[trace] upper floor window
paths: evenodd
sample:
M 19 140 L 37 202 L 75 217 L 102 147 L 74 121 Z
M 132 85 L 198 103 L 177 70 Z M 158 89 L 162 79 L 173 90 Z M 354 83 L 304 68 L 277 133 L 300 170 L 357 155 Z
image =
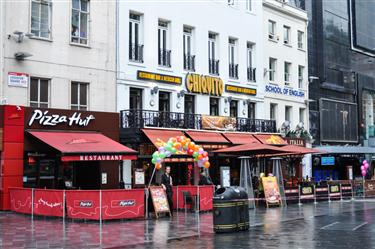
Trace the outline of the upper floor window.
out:
M 230 117 L 237 117 L 238 115 L 238 101 L 236 100 L 232 100 L 230 103 Z
M 277 118 L 276 111 L 277 113 L 277 104 L 273 103 L 271 103 L 270 106 L 270 119 L 272 120 L 276 120 Z
M 277 59 L 273 58 L 269 58 L 269 81 L 273 82 L 275 81 L 276 71 L 276 67 Z
M 285 121 L 287 121 L 291 122 L 291 117 L 292 113 L 291 115 L 292 111 L 292 106 L 285 106 Z
M 299 65 L 298 68 L 298 86 L 299 88 L 303 88 L 304 74 L 304 67 Z
M 300 49 L 304 49 L 304 42 L 303 44 L 304 36 L 304 32 L 300 31 L 299 30 L 297 34 L 298 44 L 298 48 Z
M 32 0 L 31 5 L 31 33 L 36 37 L 42 38 L 51 39 L 51 20 L 52 8 L 52 4 L 50 0 Z
M 248 118 L 253 119 L 255 119 L 255 110 L 256 104 L 253 102 L 249 102 L 248 105 Z
M 269 39 L 275 40 L 276 38 L 276 22 L 269 20 L 268 23 L 268 35 Z
M 165 21 L 159 20 L 158 25 L 158 63 L 160 66 L 171 67 L 171 50 L 169 50 L 169 23 Z
M 291 63 L 287 62 L 284 62 L 284 77 L 285 85 L 290 85 L 291 79 Z
M 229 44 L 228 48 L 229 56 L 229 77 L 234 79 L 238 79 L 238 73 L 237 54 L 237 40 L 232 38 L 229 38 Z
M 246 10 L 248 11 L 252 11 L 252 2 L 251 1 L 253 0 L 246 0 Z
M 218 56 L 217 55 L 217 44 L 216 46 L 217 40 L 217 35 L 213 33 L 209 33 L 208 49 L 209 67 L 209 72 L 210 74 L 219 75 L 219 60 L 217 60 Z
M 291 32 L 290 27 L 286 26 L 283 27 L 284 33 L 284 44 L 290 45 L 291 36 L 290 34 Z
M 210 115 L 213 116 L 218 116 L 219 114 L 219 99 L 217 98 L 212 98 L 211 96 L 210 101 Z
M 247 44 L 247 80 L 250 81 L 256 81 L 256 69 L 254 64 L 253 66 L 254 56 L 254 51 L 255 45 L 249 42 Z
M 48 108 L 49 106 L 49 80 L 47 79 L 35 78 L 31 78 L 30 83 L 30 107 Z
M 299 108 L 299 122 L 305 122 L 305 108 Z
M 141 15 L 132 13 L 130 13 L 129 16 L 129 60 L 143 63 L 143 45 L 141 39 L 141 27 L 142 29 L 141 20 Z
M 195 71 L 195 56 L 193 53 L 193 29 L 190 27 L 184 26 L 183 35 L 183 43 L 184 69 L 187 70 L 191 71 Z
M 71 42 L 81 44 L 88 45 L 89 22 L 89 0 L 72 0 L 72 18 L 71 23 L 72 27 L 71 28 Z
M 86 83 L 76 82 L 72 82 L 71 85 L 71 109 L 74 110 L 87 110 L 88 108 L 88 100 L 87 102 L 88 96 L 88 84 Z

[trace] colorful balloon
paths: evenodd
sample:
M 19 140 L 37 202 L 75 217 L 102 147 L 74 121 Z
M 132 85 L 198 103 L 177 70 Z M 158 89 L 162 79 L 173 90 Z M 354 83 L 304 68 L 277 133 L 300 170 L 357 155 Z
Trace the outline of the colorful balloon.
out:
M 203 155 L 202 153 L 203 157 L 208 157 L 208 152 L 204 151 L 206 152 L 203 152 Z
M 363 165 L 360 167 L 362 172 L 363 171 L 365 170 L 365 166 Z
M 204 166 L 207 170 L 210 166 L 210 163 L 208 161 L 204 163 Z
M 369 168 L 369 164 L 367 163 L 365 163 L 364 166 L 367 170 Z

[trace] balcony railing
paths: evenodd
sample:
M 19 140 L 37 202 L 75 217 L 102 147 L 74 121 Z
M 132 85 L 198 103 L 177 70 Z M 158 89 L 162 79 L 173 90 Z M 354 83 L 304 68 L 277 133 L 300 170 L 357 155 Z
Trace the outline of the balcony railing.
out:
M 196 114 L 190 114 L 171 112 L 164 112 L 145 110 L 124 110 L 120 112 L 121 126 L 122 129 L 131 128 L 158 127 L 164 128 L 187 129 L 205 129 L 202 125 L 202 115 Z M 235 118 L 236 122 L 233 130 L 237 131 L 246 132 L 263 132 L 272 133 L 276 132 L 276 122 L 273 120 L 251 119 L 247 118 Z
M 158 63 L 160 66 L 171 67 L 171 50 L 169 50 L 159 49 L 159 58 Z
M 229 64 L 229 77 L 233 79 L 238 79 L 238 64 Z
M 185 54 L 184 57 L 184 70 L 193 71 L 195 71 L 195 55 Z
M 144 62 L 143 59 L 143 46 L 145 45 L 137 44 L 130 44 L 129 49 L 129 60 L 142 63 Z
M 219 60 L 209 59 L 209 73 L 213 75 L 219 75 Z
M 249 81 L 256 82 L 256 68 L 252 68 L 250 67 L 248 68 L 247 69 L 247 80 Z

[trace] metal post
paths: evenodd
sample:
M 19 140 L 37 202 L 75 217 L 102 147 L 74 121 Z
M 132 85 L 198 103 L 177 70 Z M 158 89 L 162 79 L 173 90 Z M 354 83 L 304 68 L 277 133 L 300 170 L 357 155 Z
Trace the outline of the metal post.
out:
M 149 193 L 149 189 L 147 188 L 145 188 L 146 199 L 145 203 L 146 201 L 145 206 L 145 213 L 146 211 L 145 217 L 148 218 L 149 218 L 148 203 Z
M 356 199 L 354 197 L 353 185 L 352 182 L 350 183 L 351 187 L 352 199 L 352 200 Z
M 330 193 L 330 186 L 331 185 L 327 184 L 328 188 L 328 202 L 330 203 L 331 202 Z
M 179 193 L 178 186 L 176 187 L 177 195 L 177 215 L 179 211 Z
M 102 223 L 102 190 L 99 190 L 99 203 L 100 207 L 99 212 L 100 210 L 100 226 Z
M 298 185 L 298 198 L 299 200 L 298 205 L 301 206 L 302 205 L 301 200 L 300 191 L 301 193 L 301 185 Z
M 340 201 L 342 202 L 343 201 L 342 192 L 342 184 L 340 183 L 339 187 L 340 185 L 340 194 L 341 198 Z
M 200 188 L 198 185 L 198 190 L 196 204 L 198 208 L 198 214 L 200 211 Z
M 317 204 L 318 203 L 316 197 L 316 185 L 313 185 L 314 189 L 314 204 Z
M 365 189 L 365 177 L 363 177 L 363 199 L 365 199 L 366 192 Z
M 33 220 L 34 208 L 34 188 L 30 189 L 32 190 L 31 199 L 31 217 Z
M 62 206 L 63 210 L 63 220 L 65 220 L 65 214 L 66 216 L 65 209 L 65 200 L 66 194 L 64 189 L 63 191 L 63 202 Z

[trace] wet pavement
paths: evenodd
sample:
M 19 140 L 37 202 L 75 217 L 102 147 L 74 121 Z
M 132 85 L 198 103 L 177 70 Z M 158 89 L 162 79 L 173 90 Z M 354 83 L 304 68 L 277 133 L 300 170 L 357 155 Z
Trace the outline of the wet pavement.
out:
M 212 226 L 212 213 L 204 213 L 199 215 L 195 213 L 175 213 L 172 219 L 166 218 L 155 220 L 116 221 L 100 223 L 96 222 L 82 222 L 67 220 L 38 217 L 34 217 L 6 212 L 0 212 L 0 248 L 103 248 L 211 248 L 360 248 L 375 248 L 375 200 L 358 201 L 328 202 L 315 204 L 289 205 L 288 207 L 250 210 L 250 222 L 251 226 L 249 231 L 227 234 L 214 234 Z

